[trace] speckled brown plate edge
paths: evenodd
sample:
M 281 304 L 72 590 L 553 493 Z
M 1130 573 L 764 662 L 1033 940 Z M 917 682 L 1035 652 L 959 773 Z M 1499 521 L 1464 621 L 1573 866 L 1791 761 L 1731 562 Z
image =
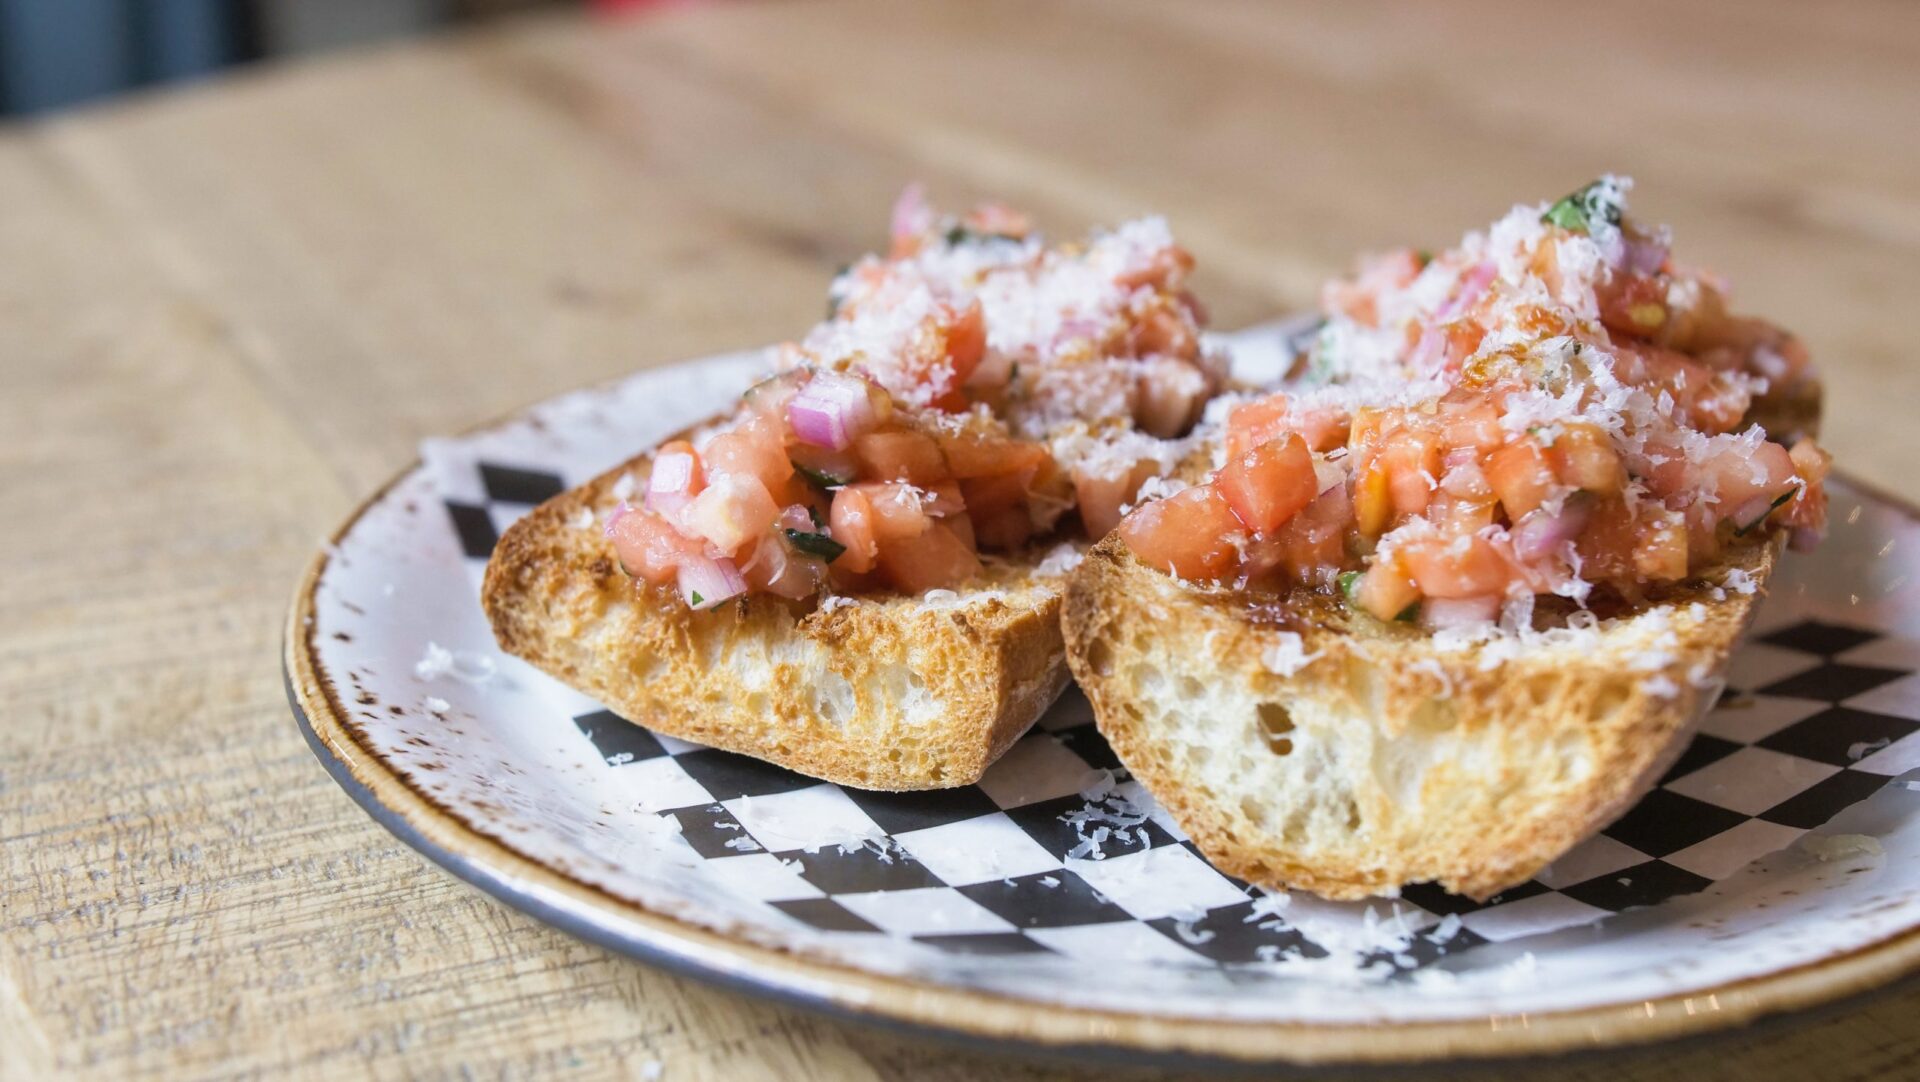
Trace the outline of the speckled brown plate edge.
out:
M 358 505 L 310 561 L 294 592 L 284 632 L 283 669 L 290 705 L 307 743 L 336 782 L 382 826 L 448 872 L 527 915 L 613 951 L 708 983 L 849 1019 L 925 1035 L 1048 1054 L 1145 1064 L 1288 1064 L 1300 1066 L 1375 1065 L 1555 1055 L 1700 1036 L 1854 998 L 1920 974 L 1920 927 L 1813 963 L 1671 996 L 1570 1010 L 1426 1022 L 1286 1023 L 1174 1018 L 1057 1005 L 872 973 L 748 942 L 646 909 L 524 857 L 474 822 L 464 821 L 411 786 L 356 737 L 332 682 L 319 668 L 313 642 L 315 594 L 333 548 L 391 489 L 422 466 L 417 459 Z M 1920 521 L 1920 508 L 1875 486 L 1840 475 L 1853 488 Z

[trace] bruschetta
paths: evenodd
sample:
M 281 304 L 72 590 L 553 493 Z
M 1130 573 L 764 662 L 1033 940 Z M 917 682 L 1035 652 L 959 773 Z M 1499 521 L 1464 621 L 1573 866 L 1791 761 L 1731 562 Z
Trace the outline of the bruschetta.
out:
M 1480 899 L 1523 881 L 1628 809 L 1682 752 L 1785 543 L 1809 547 L 1824 530 L 1827 456 L 1811 439 L 1820 395 L 1804 346 L 1770 323 L 1730 314 L 1718 282 L 1673 262 L 1666 230 L 1643 227 L 1626 213 L 1627 180 L 1607 176 L 1556 202 L 1521 207 L 1442 254 L 1392 251 L 1324 290 L 1325 322 L 1282 389 L 1215 405 L 1226 417 L 1217 447 L 1188 466 L 1185 487 L 1135 508 L 1071 575 L 1064 614 L 1071 666 L 1117 754 L 1220 869 L 1257 883 L 1347 900 L 1426 881 Z
M 1021 214 L 1000 206 L 940 217 L 911 188 L 895 208 L 889 252 L 858 261 L 832 282 L 829 317 L 804 337 L 769 351 L 767 377 L 746 390 L 736 408 L 538 508 L 504 534 L 485 575 L 483 604 L 501 646 L 647 727 L 850 786 L 899 791 L 971 784 L 1067 686 L 1060 618 L 1061 586 L 1089 539 L 1108 533 L 1141 486 L 1192 454 L 1196 421 L 1221 384 L 1223 359 L 1202 345 L 1200 309 L 1183 284 L 1192 262 L 1157 218 L 1132 222 L 1074 245 L 1047 247 Z

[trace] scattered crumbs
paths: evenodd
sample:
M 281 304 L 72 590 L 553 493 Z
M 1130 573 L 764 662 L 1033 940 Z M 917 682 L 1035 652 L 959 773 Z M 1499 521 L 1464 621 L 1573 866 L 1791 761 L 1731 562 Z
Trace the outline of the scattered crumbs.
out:
M 724 843 L 727 848 L 742 852 L 758 850 L 760 846 L 750 837 L 744 834 L 737 837 L 731 838 Z
M 1216 937 L 1216 933 L 1211 930 L 1197 929 L 1193 920 L 1189 919 L 1176 919 L 1174 927 L 1177 936 L 1185 943 L 1191 946 L 1197 946 L 1207 943 Z
M 1038 880 L 1041 885 L 1048 888 L 1057 888 L 1061 882 L 1058 878 L 1051 875 L 1047 875 Z
M 1536 982 L 1538 964 L 1535 955 L 1529 950 L 1498 971 L 1498 983 L 1503 987 L 1508 988 L 1530 986 Z
M 1848 747 L 1846 754 L 1850 761 L 1857 761 L 1890 745 L 1892 739 L 1883 737 L 1869 742 L 1855 742 Z
M 1810 833 L 1801 838 L 1798 846 L 1823 863 L 1848 859 L 1857 856 L 1881 856 L 1884 852 L 1882 845 L 1876 838 L 1861 834 L 1847 834 L 1825 835 Z
M 444 718 L 450 709 L 450 703 L 443 699 L 429 695 L 424 701 L 425 709 L 434 716 Z
M 1243 923 L 1258 923 L 1262 930 L 1278 930 L 1285 926 L 1284 913 L 1292 904 L 1291 895 L 1283 891 L 1266 890 L 1260 895 L 1253 898 L 1248 915 L 1244 919 Z
M 1621 877 L 1617 877 L 1616 882 L 1623 887 L 1630 887 L 1632 883 L 1632 877 L 1623 876 Z
M 1067 854 L 1068 859 L 1105 860 L 1104 846 L 1118 831 L 1121 842 L 1126 840 L 1127 832 L 1139 828 L 1142 833 L 1149 816 L 1145 810 L 1115 791 L 1115 776 L 1111 770 L 1100 770 L 1092 784 L 1078 794 L 1087 802 L 1084 808 L 1061 815 L 1059 819 L 1073 827 L 1080 840 Z M 1147 840 L 1141 832 L 1134 834 L 1144 846 Z
M 495 663 L 490 657 L 469 651 L 449 650 L 429 640 L 422 657 L 414 666 L 415 678 L 423 682 L 430 682 L 446 675 L 474 686 L 482 686 L 489 682 L 495 674 Z

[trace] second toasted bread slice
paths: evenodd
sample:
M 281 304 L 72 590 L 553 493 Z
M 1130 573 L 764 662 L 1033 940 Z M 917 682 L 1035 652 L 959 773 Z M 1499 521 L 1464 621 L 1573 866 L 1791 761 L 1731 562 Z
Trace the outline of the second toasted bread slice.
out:
M 1142 564 L 1116 536 L 1093 548 L 1070 582 L 1064 619 L 1072 666 L 1112 747 L 1218 868 L 1256 883 L 1305 889 L 1334 900 L 1395 893 L 1402 884 L 1433 881 L 1458 894 L 1482 899 L 1517 884 L 1629 809 L 1671 766 L 1718 691 L 1731 648 L 1751 617 L 1778 546 L 1750 545 L 1728 570 L 1737 588 L 1702 584 L 1597 627 L 1545 636 L 1497 653 L 1484 646 L 1449 649 L 1418 628 L 1388 626 L 1326 599 L 1303 594 L 1291 603 L 1253 603 L 1240 591 L 1187 584 Z

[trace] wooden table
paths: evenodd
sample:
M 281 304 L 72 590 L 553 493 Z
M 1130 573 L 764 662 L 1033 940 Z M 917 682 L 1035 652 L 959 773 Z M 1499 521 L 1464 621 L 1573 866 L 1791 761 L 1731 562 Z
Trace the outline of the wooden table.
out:
M 1920 371 L 1908 340 L 1920 279 L 1919 7 L 1889 2 L 1854 6 L 1629 3 L 1526 14 L 1477 3 L 1403 11 L 1085 1 L 1048 5 L 737 4 L 604 25 L 560 17 L 263 72 L 0 134 L 0 568 L 0 1076 L 297 1073 L 621 1077 L 660 1059 L 669 1079 L 1097 1079 L 1111 1073 L 1016 1065 L 819 1020 L 663 975 L 552 932 L 458 884 L 373 825 L 319 770 L 288 717 L 277 661 L 279 617 L 296 572 L 325 529 L 411 456 L 415 441 L 632 368 L 793 335 L 815 318 L 831 268 L 881 239 L 891 195 L 919 176 L 945 201 L 1004 196 L 1062 234 L 1152 208 L 1167 213 L 1204 268 L 1199 284 L 1223 327 L 1299 307 L 1358 250 L 1405 241 L 1437 246 L 1519 200 L 1556 195 L 1609 168 L 1639 175 L 1641 209 L 1679 225 L 1683 252 L 1730 275 L 1746 305 L 1802 331 L 1828 367 L 1832 445 L 1847 470 L 1920 498 Z M 1557 1078 L 1626 1079 L 1912 1077 L 1920 1068 L 1920 995 L 1911 992 L 1735 1041 L 1563 1064 Z

